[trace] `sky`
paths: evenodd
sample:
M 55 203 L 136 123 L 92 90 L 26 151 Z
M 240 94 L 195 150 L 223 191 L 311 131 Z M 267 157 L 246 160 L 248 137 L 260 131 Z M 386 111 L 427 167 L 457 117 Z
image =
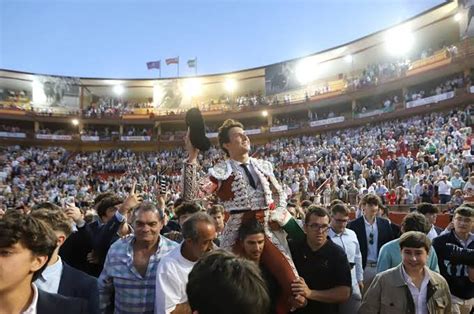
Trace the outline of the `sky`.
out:
M 187 67 L 186 60 L 197 58 L 197 74 L 202 75 L 235 71 L 267 65 L 307 55 L 346 43 L 396 24 L 444 2 L 440 0 L 0 0 L 0 68 L 43 74 L 105 78 L 154 78 L 159 76 L 158 70 L 147 70 L 146 62 L 161 60 L 161 78 L 177 76 L 177 65 L 165 66 L 165 59 L 180 56 L 180 76 L 194 75 L 194 70 Z

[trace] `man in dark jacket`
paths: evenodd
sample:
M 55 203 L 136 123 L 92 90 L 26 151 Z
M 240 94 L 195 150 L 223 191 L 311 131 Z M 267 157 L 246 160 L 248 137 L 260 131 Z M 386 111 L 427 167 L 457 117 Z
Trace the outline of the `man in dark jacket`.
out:
M 57 246 L 57 238 L 53 231 L 44 222 L 29 215 L 25 215 L 17 212 L 12 212 L 5 215 L 0 221 L 0 300 L 1 310 L 10 313 L 22 313 L 55 314 L 63 313 L 74 314 L 83 314 L 88 313 L 85 299 L 71 298 L 49 293 L 39 290 L 33 282 L 39 277 L 46 266 L 50 257 Z
M 95 277 L 99 276 L 102 270 L 108 250 L 113 243 L 120 237 L 119 234 L 124 236 L 130 232 L 130 228 L 127 223 L 128 216 L 131 210 L 135 208 L 141 203 L 142 199 L 141 195 L 135 193 L 135 183 L 133 183 L 129 196 L 125 200 L 125 201 L 113 194 L 109 193 L 97 202 L 96 207 L 99 218 L 100 219 L 86 225 L 78 226 L 78 231 L 73 234 L 64 245 L 60 253 L 63 259 L 74 267 L 76 267 L 76 263 L 81 266 L 77 268 Z M 75 252 L 81 252 L 80 256 Z M 86 250 L 86 256 L 83 255 Z
M 356 234 L 360 245 L 360 249 L 362 256 L 362 262 L 364 270 L 364 288 L 367 289 L 377 272 L 377 265 L 378 255 L 381 247 L 386 243 L 393 240 L 393 232 L 389 221 L 383 218 L 377 217 L 379 209 L 382 204 L 380 199 L 378 196 L 371 194 L 367 194 L 361 199 L 360 206 L 363 211 L 363 215 L 348 224 L 348 228 L 353 230 Z
M 70 222 L 66 216 L 62 211 L 54 211 L 43 209 L 32 211 L 31 216 L 40 220 L 49 226 L 57 236 L 57 246 L 52 255 L 46 268 L 34 283 L 39 289 L 51 293 L 57 293 L 69 297 L 75 297 L 83 299 L 88 302 L 88 312 L 92 314 L 99 313 L 99 295 L 97 279 L 81 271 L 75 269 L 62 261 L 58 254 L 59 249 L 67 237 L 71 234 L 72 230 Z
M 468 207 L 461 206 L 455 210 L 453 219 L 454 229 L 449 233 L 441 235 L 433 240 L 433 246 L 437 252 L 440 272 L 447 281 L 449 285 L 452 296 L 452 301 L 453 313 L 470 313 L 474 305 L 474 283 L 469 276 L 469 267 L 474 266 L 472 263 L 466 263 L 470 261 L 459 259 L 464 255 L 453 254 L 453 245 L 465 249 L 474 249 L 474 235 L 471 231 L 473 226 L 473 209 Z

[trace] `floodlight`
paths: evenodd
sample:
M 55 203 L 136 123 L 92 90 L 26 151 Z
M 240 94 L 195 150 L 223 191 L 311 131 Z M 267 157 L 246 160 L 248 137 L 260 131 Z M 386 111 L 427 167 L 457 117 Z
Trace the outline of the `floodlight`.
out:
M 192 97 L 195 96 L 200 95 L 200 94 L 202 90 L 202 85 L 200 80 L 195 78 L 193 78 L 184 81 L 184 92 L 188 95 Z
M 71 121 L 74 126 L 78 126 L 79 124 L 79 120 L 77 119 L 72 119 Z
M 344 58 L 344 61 L 347 63 L 352 63 L 353 59 L 353 56 L 349 54 L 350 55 L 346 55 Z
M 34 104 L 46 104 L 48 99 L 46 95 L 45 96 L 44 87 L 43 85 L 39 80 L 35 79 L 33 80 L 32 89 L 32 99 Z
M 268 115 L 268 111 L 267 110 L 263 110 L 261 113 L 263 117 L 267 117 Z
M 314 67 L 312 63 L 305 59 L 304 59 L 297 64 L 295 69 L 296 75 L 297 80 L 302 84 L 304 85 L 309 83 L 313 80 L 314 80 L 315 75 L 315 71 Z
M 115 85 L 113 88 L 114 93 L 118 95 L 118 96 L 122 95 L 124 91 L 124 87 L 121 85 Z
M 461 13 L 457 13 L 454 15 L 454 19 L 456 22 L 460 22 L 462 18 L 462 17 Z
M 225 88 L 228 92 L 233 93 L 235 90 L 237 86 L 237 83 L 235 79 L 226 79 L 225 84 Z
M 414 42 L 414 36 L 408 27 L 404 26 L 402 27 L 397 27 L 388 31 L 386 38 L 386 47 L 389 53 L 393 55 L 403 55 L 407 53 L 413 46 Z

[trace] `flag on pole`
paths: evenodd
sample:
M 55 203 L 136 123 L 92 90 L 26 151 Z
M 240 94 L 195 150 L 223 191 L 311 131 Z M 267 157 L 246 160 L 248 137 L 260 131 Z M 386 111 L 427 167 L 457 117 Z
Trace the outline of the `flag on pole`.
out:
M 166 61 L 166 65 L 175 64 L 179 64 L 179 57 L 175 57 L 173 58 L 169 58 L 164 61 Z
M 161 69 L 161 60 L 157 60 L 159 61 L 153 61 L 145 63 L 147 64 L 147 69 L 149 69 L 149 70 L 154 68 L 157 69 Z
M 193 58 L 195 59 L 189 59 L 187 62 L 187 64 L 189 68 L 194 68 L 196 67 L 197 59 L 198 58 Z

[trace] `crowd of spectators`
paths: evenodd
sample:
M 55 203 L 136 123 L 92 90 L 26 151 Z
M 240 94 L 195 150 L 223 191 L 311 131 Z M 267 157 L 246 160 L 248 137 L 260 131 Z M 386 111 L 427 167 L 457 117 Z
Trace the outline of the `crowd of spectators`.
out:
M 1 124 L 3 125 L 0 125 L 0 132 L 6 132 L 13 133 L 24 132 L 22 128 L 17 126 L 5 125 Z
M 389 285 L 379 267 L 390 269 L 409 265 L 404 258 L 404 250 L 422 249 L 430 276 L 438 281 L 443 294 L 437 297 L 447 306 L 472 298 L 472 287 L 463 288 L 443 265 L 457 249 L 472 248 L 472 209 L 462 205 L 474 195 L 474 178 L 470 170 L 474 163 L 472 130 L 467 124 L 468 107 L 314 135 L 289 138 L 285 137 L 252 147 L 252 155 L 270 162 L 288 198 L 288 209 L 297 225 L 303 225 L 306 233 L 288 233 L 290 250 L 300 277 L 291 286 L 299 313 L 311 313 L 318 309 L 337 311 L 339 303 L 344 303 L 357 292 L 362 313 L 371 313 L 370 309 L 378 307 L 376 295 L 380 284 Z M 0 217 L 6 209 L 7 213 L 0 221 L 0 237 L 17 224 L 31 225 L 30 219 L 46 219 L 49 223 L 62 210 L 73 222 L 72 227 L 53 229 L 64 232 L 53 256 L 55 262 L 67 263 L 97 278 L 98 290 L 85 289 L 80 297 L 89 301 L 89 313 L 126 310 L 131 305 L 143 312 L 164 313 L 187 306 L 194 308 L 205 305 L 201 298 L 192 299 L 196 293 L 202 297 L 203 290 L 192 286 L 210 284 L 195 279 L 214 266 L 206 259 L 221 258 L 220 275 L 224 269 L 241 270 L 248 266 L 228 253 L 205 254 L 219 244 L 219 221 L 223 224 L 223 211 L 210 206 L 214 200 L 210 197 L 201 199 L 202 204 L 215 218 L 201 212 L 201 207 L 193 203 L 180 205 L 183 161 L 189 154 L 182 148 L 143 153 L 120 149 L 94 152 L 78 153 L 55 147 L 43 148 L 11 146 L 0 149 Z M 454 229 L 436 231 L 426 218 L 433 213 L 425 208 L 432 203 L 448 204 L 445 209 L 454 211 Z M 381 217 L 388 214 L 382 209 L 395 205 L 417 206 L 418 213 L 407 214 L 400 227 Z M 202 174 L 224 158 L 223 152 L 215 146 L 198 156 Z M 253 230 L 240 231 L 241 241 L 264 238 L 264 230 L 258 223 Z M 446 246 L 454 234 L 471 239 L 463 248 Z M 62 288 L 55 289 L 40 282 L 48 280 L 48 276 L 31 278 L 42 289 L 51 289 L 53 293 L 68 295 Z M 306 257 L 306 245 L 316 245 L 318 250 L 325 246 L 328 256 L 316 254 Z M 376 222 L 378 242 L 366 234 L 366 224 Z M 253 302 L 270 302 L 277 307 L 275 295 L 257 295 Z M 346 250 L 355 243 L 362 243 L 358 257 Z M 440 262 L 435 262 L 428 238 L 432 238 Z M 464 282 L 472 277 L 472 269 L 468 267 L 461 277 Z M 331 283 L 337 290 L 317 287 L 320 281 Z M 344 230 L 351 210 L 357 218 L 347 225 L 352 231 Z M 247 257 L 259 265 L 261 256 L 254 253 Z M 253 282 L 269 283 L 261 278 L 257 270 Z M 225 259 L 239 266 L 226 268 Z M 427 296 L 427 307 L 433 306 L 432 296 Z M 264 240 L 253 240 L 262 250 Z M 155 203 L 164 209 L 164 213 L 157 212 Z M 133 249 L 136 260 L 131 258 L 128 249 Z M 11 216 L 18 211 L 29 216 Z M 318 291 L 325 291 L 324 297 L 315 296 Z M 235 297 L 235 293 L 227 296 L 228 301 Z M 146 252 L 146 259 L 136 252 Z M 343 236 L 353 237 L 347 243 Z M 375 244 L 375 252 L 368 249 Z M 401 312 L 408 312 L 405 304 Z M 397 295 L 386 295 L 393 300 Z M 395 255 L 390 261 L 387 254 Z M 347 313 L 355 310 L 350 306 Z
M 153 130 L 152 128 L 143 128 L 129 127 L 124 130 L 124 136 L 152 136 Z
M 405 97 L 405 101 L 411 101 L 424 98 L 449 92 L 454 91 L 465 86 L 465 78 L 461 75 L 460 75 L 452 79 L 449 79 L 428 90 L 426 89 L 418 89 L 420 90 L 413 89 L 412 91 L 408 91 Z
M 23 90 L 2 89 L 0 89 L 0 101 L 10 102 L 15 103 L 29 103 L 30 99 L 27 93 L 27 91 Z
M 224 95 L 216 100 L 212 99 L 203 101 L 198 105 L 202 111 L 223 110 L 243 110 L 254 107 L 272 105 L 289 104 L 295 101 L 309 100 L 309 98 L 331 92 L 330 86 L 325 82 L 310 92 L 306 91 L 303 95 L 299 95 L 300 91 L 270 96 L 265 96 L 258 92 L 235 96 Z M 161 114 L 179 114 L 184 113 L 185 109 L 168 110 L 162 113 L 154 107 L 151 99 L 142 102 L 113 97 L 101 97 L 96 99 L 82 111 L 82 115 L 87 118 L 116 117 L 126 114 L 133 114 L 135 109 L 146 109 L 146 113 L 150 115 Z M 407 58 L 406 59 L 387 61 L 369 65 L 358 74 L 354 75 L 353 73 L 344 75 L 347 90 L 353 90 L 377 85 L 385 81 L 404 76 L 411 63 Z M 460 76 L 436 87 L 429 91 L 423 90 L 413 90 L 405 95 L 405 100 L 409 101 L 451 91 L 465 85 L 466 79 Z M 28 99 L 25 91 L 4 91 L 0 95 L 0 99 Z M 416 56 L 412 56 L 415 60 L 425 59 L 433 54 L 433 48 L 426 48 Z M 36 108 L 35 113 L 52 116 L 57 114 L 53 108 Z M 457 49 L 455 45 L 446 46 L 448 53 L 452 56 L 457 54 Z M 67 111 L 60 114 L 77 115 L 78 111 Z M 363 112 L 362 106 L 357 112 Z
M 387 203 L 393 203 L 393 192 L 397 195 L 395 202 L 399 204 L 414 204 L 427 199 L 420 188 L 420 182 L 428 187 L 431 202 L 439 201 L 438 185 L 443 175 L 451 182 L 459 174 L 463 182 L 469 182 L 470 166 L 474 159 L 471 154 L 471 129 L 465 125 L 468 115 L 465 110 L 458 109 L 447 113 L 434 113 L 403 120 L 397 120 L 316 135 L 276 139 L 264 145 L 254 147 L 254 155 L 272 162 L 289 195 L 311 198 L 325 204 L 336 198 L 341 198 L 354 204 L 365 193 L 376 193 Z M 185 156 L 181 148 L 153 153 L 135 153 L 124 150 L 71 154 L 59 148 L 35 148 L 5 147 L 2 152 L 3 184 L 10 187 L 3 190 L 2 197 L 13 208 L 26 198 L 31 203 L 39 196 L 52 201 L 72 195 L 88 201 L 92 200 L 98 192 L 112 188 L 117 189 L 130 173 L 136 174 L 148 185 L 157 167 L 167 167 L 172 179 L 180 170 L 180 162 Z M 203 156 L 204 171 L 223 157 L 217 148 L 213 148 Z M 461 195 L 456 194 L 453 201 L 472 192 L 456 182 L 450 194 L 454 196 L 457 189 L 461 189 Z M 55 178 L 50 181 L 32 180 L 33 176 Z M 108 173 L 112 172 L 117 175 L 106 177 L 97 176 L 100 172 Z M 48 129 L 42 129 L 41 134 L 52 134 Z M 64 160 L 60 158 L 66 155 L 75 156 Z M 143 130 L 137 133 L 132 131 L 126 134 L 143 134 Z
M 119 131 L 117 130 L 113 130 L 108 127 L 101 129 L 96 128 L 92 127 L 84 127 L 82 131 L 81 135 L 91 136 L 95 136 L 100 138 L 103 139 L 109 139 L 113 137 L 118 137 L 119 135 Z

